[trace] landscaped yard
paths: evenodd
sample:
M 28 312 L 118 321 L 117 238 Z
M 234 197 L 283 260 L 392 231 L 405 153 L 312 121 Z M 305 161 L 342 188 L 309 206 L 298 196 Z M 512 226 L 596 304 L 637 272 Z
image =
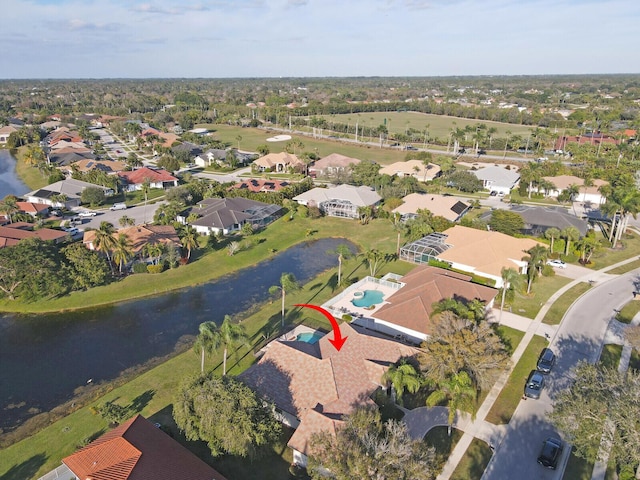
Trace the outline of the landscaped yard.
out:
M 540 277 L 533 283 L 530 294 L 523 292 L 516 293 L 515 298 L 511 306 L 513 313 L 529 318 L 534 319 L 541 308 L 554 293 L 572 280 L 558 275 L 546 277 Z
M 558 325 L 561 321 L 564 315 L 568 309 L 577 299 L 591 288 L 591 285 L 587 283 L 578 283 L 561 295 L 552 305 L 547 312 L 542 322 L 549 325 Z
M 435 448 L 436 460 L 435 471 L 440 472 L 444 466 L 448 458 L 463 434 L 460 430 L 452 429 L 451 436 L 448 435 L 448 427 L 444 426 L 438 426 L 431 429 L 424 437 L 424 442 L 429 446 Z
M 450 478 L 452 480 L 480 480 L 493 454 L 487 443 L 481 440 L 474 438 Z

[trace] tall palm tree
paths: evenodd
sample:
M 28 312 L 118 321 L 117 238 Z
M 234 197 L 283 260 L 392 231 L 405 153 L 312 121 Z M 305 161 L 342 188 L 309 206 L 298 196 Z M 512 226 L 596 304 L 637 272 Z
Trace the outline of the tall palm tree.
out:
M 528 280 L 527 285 L 527 293 L 530 293 L 531 285 L 540 272 L 544 263 L 548 256 L 548 249 L 541 245 L 537 245 L 526 251 L 529 255 L 523 258 L 528 262 L 527 275 Z
M 456 411 L 461 410 L 467 411 L 472 414 L 472 418 L 475 418 L 475 403 L 477 391 L 469 374 L 465 371 L 461 371 L 450 376 L 439 384 L 437 389 L 426 399 L 426 404 L 431 407 L 436 405 L 444 400 L 448 400 L 448 407 L 449 411 L 448 418 L 448 434 L 451 435 L 451 431 Z
M 227 375 L 226 374 L 227 356 L 228 348 L 232 348 L 238 345 L 246 345 L 248 337 L 245 332 L 244 326 L 236 323 L 233 323 L 229 315 L 225 315 L 224 319 L 218 330 L 220 338 L 220 343 L 224 346 L 223 357 L 223 376 Z
M 549 239 L 550 241 L 550 253 L 553 253 L 554 247 L 554 241 L 555 239 L 560 237 L 560 231 L 558 228 L 552 227 L 547 229 L 544 233 L 545 238 Z
M 116 241 L 114 236 L 115 228 L 112 224 L 106 221 L 102 221 L 98 229 L 95 230 L 95 234 L 94 245 L 95 249 L 105 254 L 106 255 L 110 265 L 111 265 L 111 253 L 115 247 Z
M 282 305 L 281 309 L 282 315 L 282 327 L 284 327 L 285 313 L 285 303 L 286 293 L 289 292 L 294 291 L 300 288 L 298 283 L 295 277 L 292 273 L 283 273 L 280 278 L 280 284 L 278 285 L 272 286 L 268 289 L 270 294 L 276 294 L 279 290 L 281 293 Z
M 498 323 L 500 324 L 504 305 L 506 293 L 510 288 L 517 288 L 522 281 L 522 277 L 518 271 L 512 268 L 503 267 L 501 270 L 501 277 L 503 282 L 501 303 L 500 310 L 500 315 Z
M 201 373 L 204 372 L 205 353 L 212 353 L 219 345 L 219 341 L 218 326 L 212 321 L 207 321 L 199 324 L 199 332 L 194 345 L 194 351 L 201 354 Z
M 7 195 L 0 203 L 0 212 L 4 213 L 9 219 L 9 223 L 13 223 L 13 215 L 20 211 L 17 205 L 17 197 L 11 195 Z
M 406 359 L 402 359 L 397 365 L 391 365 L 382 378 L 382 382 L 389 382 L 393 385 L 399 405 L 402 405 L 402 397 L 405 389 L 411 393 L 416 393 L 420 388 L 422 384 L 422 381 L 419 373 L 413 365 L 408 363 Z
M 566 228 L 561 231 L 561 237 L 565 238 L 566 241 L 564 255 L 568 255 L 570 247 L 570 242 L 578 240 L 580 237 L 580 231 L 576 228 L 571 226 Z
M 190 259 L 191 251 L 198 248 L 198 234 L 196 230 L 192 226 L 188 226 L 183 229 L 181 237 L 181 243 L 183 247 L 187 249 L 187 259 Z
M 349 259 L 352 255 L 352 252 L 346 244 L 339 244 L 334 251 L 327 252 L 328 254 L 333 255 L 337 255 L 338 263 L 338 270 L 337 285 L 340 286 L 342 278 L 341 274 L 342 264 L 343 260 Z
M 131 239 L 127 235 L 123 233 L 119 233 L 116 239 L 115 244 L 113 250 L 113 256 L 114 262 L 118 263 L 119 267 L 119 272 L 122 273 L 123 265 L 127 263 L 131 259 L 133 255 L 132 244 Z
M 384 259 L 384 254 L 376 249 L 371 249 L 362 253 L 361 256 L 368 265 L 371 277 L 374 277 L 379 267 L 379 263 Z

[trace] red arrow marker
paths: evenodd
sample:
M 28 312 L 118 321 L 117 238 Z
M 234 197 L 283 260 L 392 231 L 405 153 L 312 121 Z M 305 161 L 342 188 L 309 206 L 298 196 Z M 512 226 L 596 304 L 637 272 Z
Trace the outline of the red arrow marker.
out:
M 337 322 L 330 312 L 323 308 L 315 305 L 309 304 L 295 304 L 295 306 L 310 308 L 320 312 L 328 319 L 332 326 L 334 334 L 334 339 L 329 339 L 329 342 L 331 342 L 338 352 L 341 349 L 348 337 L 342 337 L 341 332 L 339 326 Z

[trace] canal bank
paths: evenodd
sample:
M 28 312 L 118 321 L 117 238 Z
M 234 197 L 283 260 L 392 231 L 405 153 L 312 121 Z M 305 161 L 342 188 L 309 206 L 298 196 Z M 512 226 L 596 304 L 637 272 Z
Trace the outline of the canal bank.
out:
M 26 184 L 20 179 L 16 171 L 17 160 L 8 149 L 0 148 L 0 200 L 9 195 L 21 196 L 29 192 L 30 190 Z

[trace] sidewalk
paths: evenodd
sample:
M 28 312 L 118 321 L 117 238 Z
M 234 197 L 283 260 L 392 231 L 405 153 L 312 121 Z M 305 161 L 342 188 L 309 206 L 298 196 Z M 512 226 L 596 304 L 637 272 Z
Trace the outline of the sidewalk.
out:
M 614 276 L 606 274 L 607 271 L 637 260 L 635 256 L 599 270 L 591 272 L 570 282 L 553 294 L 541 308 L 533 321 L 509 312 L 503 312 L 501 323 L 523 330 L 527 320 L 530 324 L 524 329 L 526 333 L 518 345 L 511 358 L 511 367 L 499 377 L 477 412 L 476 420 L 464 426 L 464 434 L 450 455 L 437 480 L 448 480 L 451 476 L 466 452 L 474 437 L 485 440 L 484 434 L 487 430 L 485 419 L 507 381 L 513 369 L 520 359 L 535 334 L 547 334 L 552 339 L 558 327 L 542 324 L 542 320 L 555 301 L 563 294 L 578 283 L 587 282 L 603 283 Z M 491 445 L 499 449 L 507 426 L 498 427 L 494 425 L 496 436 L 491 437 Z M 499 310 L 495 313 L 499 314 Z

